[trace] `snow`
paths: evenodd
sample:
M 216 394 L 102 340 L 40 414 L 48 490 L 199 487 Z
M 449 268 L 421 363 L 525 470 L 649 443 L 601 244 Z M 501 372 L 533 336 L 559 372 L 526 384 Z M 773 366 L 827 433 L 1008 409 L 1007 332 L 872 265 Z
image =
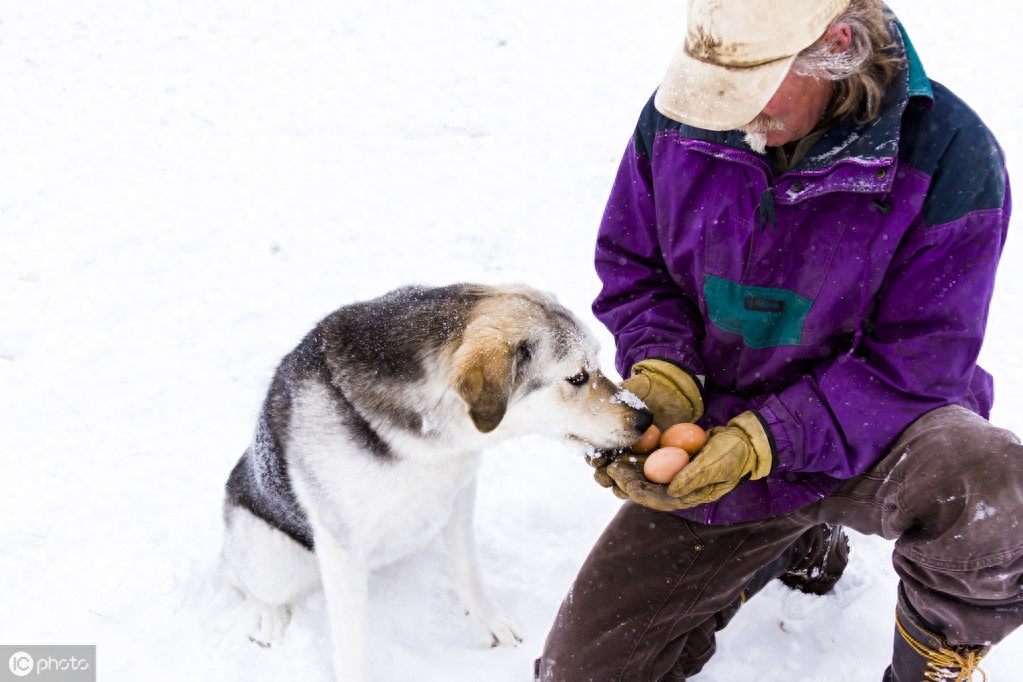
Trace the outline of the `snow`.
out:
M 620 390 L 611 400 L 612 402 L 619 401 L 629 406 L 637 409 L 641 409 L 646 407 L 645 403 L 629 390 Z M 614 372 L 613 368 L 608 371 Z
M 6 1 L 0 17 L 0 235 L 0 459 L 0 643 L 97 643 L 101 680 L 330 680 L 323 599 L 317 595 L 297 610 L 283 645 L 266 651 L 249 644 L 238 600 L 216 581 L 222 485 L 248 439 L 273 366 L 318 319 L 340 305 L 411 283 L 523 281 L 548 290 L 586 319 L 597 284 L 591 263 L 593 237 L 615 169 L 640 108 L 659 80 L 682 33 L 683 2 L 493 0 L 485 3 L 182 0 Z M 481 558 L 494 598 L 520 622 L 524 642 L 516 648 L 476 649 L 458 610 L 439 543 L 372 576 L 371 629 L 379 681 L 527 681 L 552 619 L 587 551 L 620 502 L 592 482 L 585 461 L 562 445 L 536 437 L 493 449 L 482 466 L 477 521 Z M 717 655 L 698 680 L 878 680 L 890 654 L 895 585 L 888 542 L 855 534 L 850 568 L 833 594 L 815 599 L 772 584 L 722 632 Z M 967 99 L 998 134 L 1016 177 L 1023 177 L 1015 44 L 1023 19 L 1009 0 L 963 6 L 950 0 L 892 0 L 931 74 Z M 993 422 L 1023 434 L 1023 358 L 1018 345 L 1021 243 L 1018 216 L 1007 245 L 982 360 L 999 382 Z M 993 680 L 1016 679 L 1023 634 L 1015 633 L 993 651 L 986 666 Z M 607 333 L 593 321 L 608 372 L 614 355 Z

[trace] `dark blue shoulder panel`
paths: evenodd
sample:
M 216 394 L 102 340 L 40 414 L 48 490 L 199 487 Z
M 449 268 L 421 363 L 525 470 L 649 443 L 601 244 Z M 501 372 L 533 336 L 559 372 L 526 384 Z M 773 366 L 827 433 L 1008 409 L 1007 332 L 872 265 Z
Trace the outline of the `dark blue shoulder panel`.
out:
M 670 130 L 679 131 L 680 135 L 687 139 L 706 141 L 732 147 L 738 147 L 743 139 L 743 135 L 737 131 L 728 131 L 722 132 L 705 130 L 686 125 L 667 117 L 659 112 L 654 105 L 655 92 L 647 102 L 640 115 L 634 134 L 634 144 L 638 153 L 648 159 L 651 155 L 655 138 L 659 133 Z
M 963 101 L 937 82 L 932 81 L 934 97 L 932 107 L 910 105 L 904 116 L 900 144 L 900 161 L 931 177 L 931 188 L 924 209 L 925 225 L 932 226 L 955 221 L 974 211 L 1002 207 L 1005 199 L 1006 185 L 1003 153 L 994 136 L 977 115 Z
M 646 158 L 650 158 L 653 147 L 654 139 L 658 133 L 664 130 L 680 128 L 681 124 L 663 115 L 655 109 L 654 100 L 655 93 L 649 98 L 641 113 L 634 134 L 634 142 L 637 153 Z

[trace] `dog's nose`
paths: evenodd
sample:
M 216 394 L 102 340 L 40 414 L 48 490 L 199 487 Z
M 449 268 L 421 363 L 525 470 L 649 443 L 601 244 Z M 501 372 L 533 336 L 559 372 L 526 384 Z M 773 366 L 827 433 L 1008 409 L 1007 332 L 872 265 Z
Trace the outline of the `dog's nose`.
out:
M 648 429 L 653 422 L 653 416 L 651 411 L 647 409 L 642 409 L 637 412 L 635 419 L 635 426 L 638 432 L 643 433 Z

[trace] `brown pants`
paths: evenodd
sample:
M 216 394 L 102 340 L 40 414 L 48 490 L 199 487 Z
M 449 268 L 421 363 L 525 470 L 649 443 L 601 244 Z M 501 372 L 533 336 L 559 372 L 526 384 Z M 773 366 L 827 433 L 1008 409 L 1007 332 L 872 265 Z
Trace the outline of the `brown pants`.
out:
M 716 614 L 735 600 L 759 568 L 778 558 L 808 527 L 825 521 L 895 541 L 893 564 L 913 606 L 953 644 L 996 644 L 1023 622 L 1023 447 L 1018 438 L 961 407 L 951 406 L 930 412 L 906 429 L 882 460 L 864 474 L 843 484 L 834 494 L 816 503 L 778 517 L 733 525 L 706 526 L 627 502 L 597 542 L 560 609 L 546 643 L 539 669 L 542 682 L 645 682 L 684 679 L 699 672 L 715 651 Z

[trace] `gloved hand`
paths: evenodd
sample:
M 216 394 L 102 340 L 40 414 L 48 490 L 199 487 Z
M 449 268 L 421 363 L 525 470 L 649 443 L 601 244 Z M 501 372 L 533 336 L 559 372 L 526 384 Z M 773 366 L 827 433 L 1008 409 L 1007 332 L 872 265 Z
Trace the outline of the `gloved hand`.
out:
M 707 444 L 693 456 L 692 461 L 677 474 L 667 486 L 655 484 L 647 480 L 642 471 L 645 458 L 627 454 L 606 465 L 606 474 L 614 483 L 616 496 L 624 495 L 645 506 L 659 511 L 672 511 L 713 502 L 732 490 L 747 477 L 757 479 L 766 476 L 772 468 L 773 456 L 769 438 L 760 421 L 754 413 L 746 411 L 729 421 L 728 425 L 710 430 Z
M 704 405 L 700 389 L 694 379 L 682 369 L 668 361 L 649 358 L 635 364 L 632 369 L 632 375 L 622 382 L 622 388 L 627 390 L 643 401 L 653 414 L 654 424 L 663 431 L 670 426 L 683 422 L 694 422 L 703 415 Z
M 771 471 L 773 463 L 773 453 L 769 438 L 759 418 L 752 411 L 746 411 L 731 419 L 726 426 L 711 429 L 706 445 L 694 455 L 693 460 L 676 475 L 668 485 L 668 493 L 685 508 L 715 501 L 732 490 L 747 478 L 755 480 L 765 477 Z
M 668 486 L 653 483 L 646 478 L 642 470 L 647 456 L 625 453 L 606 465 L 605 475 L 611 482 L 612 492 L 621 499 L 630 499 L 649 508 L 661 511 L 673 511 L 684 507 L 668 493 Z
M 598 452 L 586 456 L 587 463 L 595 469 L 593 477 L 596 482 L 603 487 L 611 489 L 614 494 L 621 499 L 629 499 L 629 497 L 616 483 L 607 472 L 608 466 L 619 458 L 625 459 L 639 457 L 628 452 L 617 451 L 615 452 Z M 642 464 L 640 464 L 640 472 L 642 469 Z M 645 461 L 645 455 L 642 460 Z

